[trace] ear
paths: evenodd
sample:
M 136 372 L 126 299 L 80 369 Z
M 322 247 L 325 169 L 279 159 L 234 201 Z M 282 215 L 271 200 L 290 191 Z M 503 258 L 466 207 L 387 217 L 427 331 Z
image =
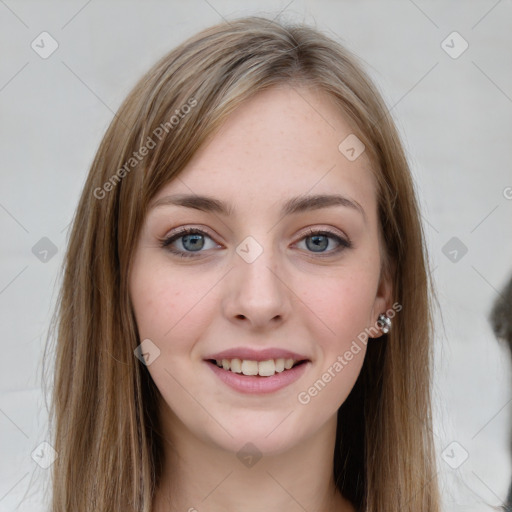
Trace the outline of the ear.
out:
M 370 324 L 373 328 L 377 325 L 377 321 L 380 314 L 385 313 L 392 307 L 393 299 L 392 301 L 393 291 L 392 275 L 394 275 L 394 271 L 388 268 L 382 268 L 376 295 L 370 318 Z M 379 328 L 379 334 L 375 337 L 377 338 L 383 335 Z

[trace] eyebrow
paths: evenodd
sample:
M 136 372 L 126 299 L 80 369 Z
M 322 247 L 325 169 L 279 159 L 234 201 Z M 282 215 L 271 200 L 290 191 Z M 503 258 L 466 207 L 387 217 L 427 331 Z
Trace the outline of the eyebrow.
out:
M 318 195 L 300 196 L 289 199 L 284 204 L 281 210 L 281 216 L 290 215 L 307 211 L 337 206 L 347 207 L 359 212 L 363 217 L 366 223 L 367 219 L 365 211 L 357 201 L 338 194 L 331 195 L 323 194 Z M 163 197 L 151 203 L 150 208 L 154 208 L 165 205 L 175 205 L 200 210 L 206 212 L 212 212 L 227 216 L 231 216 L 234 211 L 233 206 L 212 197 L 196 195 L 181 194 L 177 194 Z

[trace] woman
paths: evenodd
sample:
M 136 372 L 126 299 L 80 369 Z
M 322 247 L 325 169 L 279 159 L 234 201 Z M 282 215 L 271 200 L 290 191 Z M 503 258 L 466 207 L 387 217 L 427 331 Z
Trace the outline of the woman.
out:
M 430 407 L 431 316 L 425 248 L 413 183 L 399 138 L 378 91 L 346 48 L 307 26 L 287 26 L 255 16 L 221 24 L 197 34 L 161 59 L 139 82 L 122 105 L 104 137 L 90 171 L 73 224 L 58 314 L 53 416 L 57 459 L 54 464 L 52 511 L 277 510 L 438 512 L 439 506 Z

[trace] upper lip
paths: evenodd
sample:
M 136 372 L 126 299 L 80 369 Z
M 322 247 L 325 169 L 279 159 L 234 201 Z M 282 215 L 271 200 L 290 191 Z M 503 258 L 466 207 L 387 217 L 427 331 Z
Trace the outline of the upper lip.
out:
M 243 360 L 263 361 L 273 359 L 292 359 L 296 361 L 309 360 L 308 357 L 288 350 L 273 348 L 258 350 L 247 347 L 237 347 L 225 350 L 221 352 L 215 353 L 205 357 L 206 360 L 211 359 L 217 360 L 228 359 L 233 359 L 237 358 Z

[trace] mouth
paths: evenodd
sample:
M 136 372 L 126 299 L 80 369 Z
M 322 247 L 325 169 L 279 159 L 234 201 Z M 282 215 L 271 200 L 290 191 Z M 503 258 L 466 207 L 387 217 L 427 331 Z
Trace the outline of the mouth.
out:
M 232 358 L 234 359 L 207 359 L 207 362 L 219 368 L 232 373 L 250 377 L 260 377 L 264 378 L 271 377 L 277 374 L 285 373 L 310 361 L 306 359 L 281 358 L 273 359 L 269 359 L 261 361 L 246 359 Z
M 205 363 L 219 380 L 233 390 L 239 393 L 257 395 L 275 393 L 290 386 L 301 378 L 313 363 L 307 359 L 292 359 L 288 358 L 268 359 L 258 361 L 249 359 L 232 358 L 234 359 L 206 359 Z
M 206 355 L 204 359 L 205 364 L 212 370 L 214 375 L 230 388 L 241 393 L 256 394 L 273 393 L 290 386 L 301 378 L 313 364 L 312 360 L 305 355 L 282 348 L 273 347 L 263 348 L 255 348 L 247 346 L 239 346 Z

